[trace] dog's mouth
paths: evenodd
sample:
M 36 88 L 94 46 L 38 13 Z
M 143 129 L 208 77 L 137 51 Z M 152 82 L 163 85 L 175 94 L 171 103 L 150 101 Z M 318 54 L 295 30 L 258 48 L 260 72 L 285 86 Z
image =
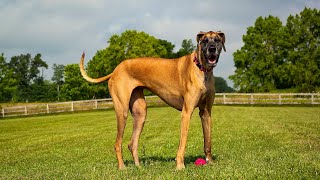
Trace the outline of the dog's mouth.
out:
M 214 44 L 208 44 L 206 47 L 205 55 L 207 63 L 208 66 L 213 68 L 214 67 L 217 65 L 219 57 L 219 52 L 220 52 L 218 47 Z
M 207 62 L 209 66 L 214 67 L 217 65 L 219 56 L 215 54 L 211 54 L 213 55 L 209 55 L 207 59 Z
M 212 55 L 208 57 L 208 64 L 211 66 L 216 66 L 218 62 L 217 57 L 216 55 Z

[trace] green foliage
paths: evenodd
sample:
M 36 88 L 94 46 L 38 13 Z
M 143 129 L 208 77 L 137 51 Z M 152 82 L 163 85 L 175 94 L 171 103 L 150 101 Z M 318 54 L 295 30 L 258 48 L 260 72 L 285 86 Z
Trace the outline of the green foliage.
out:
M 244 47 L 234 53 L 234 61 L 236 68 L 235 74 L 229 77 L 233 81 L 236 88 L 243 92 L 268 92 L 277 89 L 284 89 L 295 88 L 303 92 L 311 92 L 315 90 L 315 87 L 320 86 L 320 35 L 319 31 L 320 27 L 320 11 L 306 8 L 298 15 L 288 17 L 286 25 L 284 27 L 278 17 L 269 16 L 265 18 L 259 17 L 253 26 L 248 28 L 247 34 L 243 36 Z
M 108 41 L 108 47 L 102 50 L 97 51 L 97 52 L 91 61 L 88 62 L 87 69 L 89 75 L 93 77 L 100 77 L 112 73 L 116 66 L 126 59 L 140 57 L 171 57 L 174 46 L 169 42 L 164 40 L 160 40 L 143 32 L 139 32 L 134 30 L 128 30 L 119 35 L 113 35 Z M 109 97 L 107 90 L 107 82 L 95 85 L 92 85 L 92 89 L 95 93 L 95 98 L 102 98 Z
M 227 82 L 226 81 L 226 80 L 221 77 L 215 77 L 215 87 L 216 93 L 229 93 L 234 92 L 234 89 L 228 86 Z
M 15 56 L 11 57 L 11 59 L 8 65 L 8 69 L 13 72 L 12 73 L 12 78 L 16 80 L 17 82 L 17 86 L 16 90 L 13 95 L 14 102 L 15 101 L 29 101 L 31 96 L 33 92 L 31 90 L 31 84 L 39 79 L 42 79 L 42 72 L 39 71 L 43 69 L 44 68 L 48 69 L 48 66 L 46 62 L 41 59 L 41 54 L 36 54 L 36 56 L 32 58 L 30 54 L 26 54 L 26 55 L 21 54 L 20 56 Z
M 162 40 L 161 41 L 143 32 L 139 32 L 134 30 L 128 30 L 119 35 L 113 35 L 108 41 L 109 46 L 103 50 L 99 50 L 93 58 L 88 64 L 87 68 L 89 75 L 95 77 L 99 77 L 104 76 L 111 73 L 119 63 L 126 59 L 134 58 L 139 57 L 163 57 L 168 55 L 166 47 L 169 51 L 171 47 L 169 43 Z
M 55 84 L 47 80 L 45 80 L 42 78 L 38 78 L 36 81 L 31 84 L 30 88 L 32 93 L 29 95 L 29 99 L 27 99 L 31 102 L 51 102 L 56 100 L 57 96 L 57 92 Z
M 196 48 L 195 44 L 194 46 L 191 39 L 184 39 L 182 42 L 181 48 L 179 50 L 176 54 L 176 57 L 181 57 L 189 54 L 193 52 Z
M 0 102 L 7 102 L 11 100 L 13 92 L 15 92 L 17 88 L 17 81 L 14 77 L 13 79 L 13 71 L 10 69 L 8 64 L 5 60 L 4 54 L 2 53 L 0 57 Z
M 163 55 L 160 57 L 165 58 L 176 58 L 177 55 L 176 54 L 174 51 L 174 49 L 175 45 L 170 42 L 169 42 L 166 40 L 158 39 L 159 43 L 165 48 L 167 52 L 166 55 Z
M 54 82 L 59 85 L 62 85 L 63 84 L 64 72 L 65 66 L 61 64 L 53 64 L 53 68 L 52 66 L 53 72 L 54 70 L 53 77 L 50 79 Z
M 276 88 L 274 83 L 276 74 L 275 75 L 275 70 L 277 67 L 277 61 L 282 58 L 279 55 L 279 43 L 280 45 L 279 39 L 282 27 L 282 22 L 276 17 L 270 16 L 266 18 L 259 17 L 256 21 L 253 27 L 248 27 L 247 34 L 243 36 L 244 46 L 239 50 L 234 53 L 234 62 L 237 69 L 236 70 L 234 75 L 230 76 L 230 79 L 234 81 L 235 88 L 240 88 L 240 91 L 245 92 L 263 92 L 272 90 Z
M 94 98 L 94 93 L 92 89 L 89 85 L 87 81 L 83 79 L 79 70 L 79 65 L 77 64 L 70 64 L 65 67 L 65 73 L 64 71 L 65 79 L 65 83 L 62 85 L 61 92 L 63 99 L 67 101 L 74 100 L 79 100 L 90 99 Z
M 288 41 L 286 48 L 288 52 L 285 57 L 289 63 L 286 63 L 286 69 L 290 69 L 290 74 L 292 77 L 284 80 L 292 83 L 294 87 L 298 88 L 305 92 L 312 92 L 316 86 L 320 86 L 320 24 L 320 10 L 314 9 L 310 9 L 306 8 L 298 15 L 294 16 L 290 16 L 287 20 L 286 28 L 286 32 L 289 36 L 285 39 Z
M 33 59 L 30 54 L 15 56 L 12 57 L 10 62 L 6 63 L 3 53 L 0 57 L 0 102 L 7 102 L 11 101 L 16 102 L 45 102 L 54 101 L 57 95 L 54 84 L 49 81 L 44 80 L 42 73 L 43 68 L 47 68 L 48 66 L 46 62 L 41 59 L 41 54 L 37 54 Z
M 266 107 L 214 106 L 212 110 L 213 114 L 212 141 L 215 164 L 198 167 L 193 164 L 197 158 L 204 157 L 203 148 L 203 135 L 197 109 L 193 114 L 190 123 L 188 140 L 185 157 L 186 169 L 179 171 L 175 171 L 175 157 L 179 142 L 181 113 L 169 107 L 153 108 L 148 109 L 148 116 L 139 143 L 139 154 L 142 166 L 141 168 L 135 168 L 131 155 L 126 146 L 129 142 L 132 134 L 132 119 L 129 115 L 124 136 L 123 147 L 124 158 L 127 169 L 123 171 L 118 171 L 114 148 L 117 128 L 114 111 L 102 111 L 9 119 L 0 120 L 0 179 L 319 179 L 320 158 L 319 153 L 320 126 L 319 119 L 320 107 Z
M 63 83 L 64 83 L 63 78 L 64 80 L 64 72 L 65 66 L 61 64 L 60 65 L 54 64 L 53 63 L 53 67 L 54 73 L 52 79 L 51 79 L 55 84 L 57 91 L 57 100 L 60 101 L 60 89 Z

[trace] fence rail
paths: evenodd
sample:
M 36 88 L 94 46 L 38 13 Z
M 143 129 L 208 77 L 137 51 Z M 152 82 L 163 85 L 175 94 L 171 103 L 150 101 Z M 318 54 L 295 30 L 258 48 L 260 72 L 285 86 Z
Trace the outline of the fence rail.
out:
M 320 93 L 286 93 L 276 94 L 270 93 L 266 94 L 254 93 L 250 94 L 240 93 L 216 93 L 215 104 L 252 104 L 250 105 L 258 104 L 262 105 L 267 104 L 290 105 L 305 104 L 309 104 L 313 105 L 320 104 Z M 22 106 L 5 107 L 1 109 L 1 117 L 24 116 L 40 114 L 45 114 L 65 112 L 71 112 L 89 110 L 108 109 L 113 108 L 112 99 L 108 98 L 109 99 L 100 99 L 80 101 L 63 102 L 55 103 L 33 104 Z M 165 105 L 165 103 L 159 98 L 155 96 L 147 96 L 146 99 L 148 105 Z

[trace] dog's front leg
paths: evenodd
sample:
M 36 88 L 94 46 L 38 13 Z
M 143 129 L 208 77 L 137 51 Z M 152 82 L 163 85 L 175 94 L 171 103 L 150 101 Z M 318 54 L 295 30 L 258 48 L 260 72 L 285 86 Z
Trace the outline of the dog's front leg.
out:
M 181 119 L 181 126 L 180 139 L 179 148 L 177 154 L 176 161 L 177 165 L 177 169 L 180 170 L 185 168 L 184 162 L 184 158 L 186 147 L 188 132 L 190 121 L 190 119 L 194 110 L 199 99 L 199 97 L 191 97 L 189 98 L 184 98 L 184 105 L 182 110 Z
M 206 161 L 208 161 L 208 163 L 212 163 L 213 161 L 211 151 L 211 106 L 203 108 L 200 107 L 199 110 L 200 110 L 199 113 L 202 123 L 203 132 L 204 140 L 204 152 L 206 157 Z

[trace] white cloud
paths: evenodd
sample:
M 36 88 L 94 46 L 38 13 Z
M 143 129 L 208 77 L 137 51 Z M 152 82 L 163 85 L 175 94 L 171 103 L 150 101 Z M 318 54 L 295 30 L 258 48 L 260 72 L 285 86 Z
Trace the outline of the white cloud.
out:
M 24 53 L 41 53 L 44 60 L 51 64 L 56 63 L 60 64 L 77 63 L 82 51 L 86 51 L 88 59 L 92 57 L 98 49 L 106 48 L 108 38 L 112 35 L 120 33 L 127 29 L 135 29 L 146 32 L 158 38 L 165 39 L 175 44 L 178 50 L 183 39 L 192 39 L 195 43 L 195 35 L 202 30 L 222 30 L 226 35 L 226 44 L 227 52 L 222 55 L 218 66 L 215 70 L 217 74 L 226 78 L 234 72 L 232 53 L 242 46 L 242 35 L 246 33 L 246 28 L 252 25 L 258 16 L 266 16 L 270 14 L 277 16 L 284 22 L 288 15 L 298 13 L 305 7 L 320 8 L 319 0 L 286 0 L 280 1 L 276 0 L 264 1 L 245 0 L 241 1 L 229 0 L 203 0 L 199 1 L 183 0 L 178 1 L 166 0 L 159 1 L 137 0 L 130 1 L 124 0 L 113 1 L 109 0 L 31 0 L 27 1 L 21 0 L 1 0 L 0 5 L 0 49 L 7 58 Z

